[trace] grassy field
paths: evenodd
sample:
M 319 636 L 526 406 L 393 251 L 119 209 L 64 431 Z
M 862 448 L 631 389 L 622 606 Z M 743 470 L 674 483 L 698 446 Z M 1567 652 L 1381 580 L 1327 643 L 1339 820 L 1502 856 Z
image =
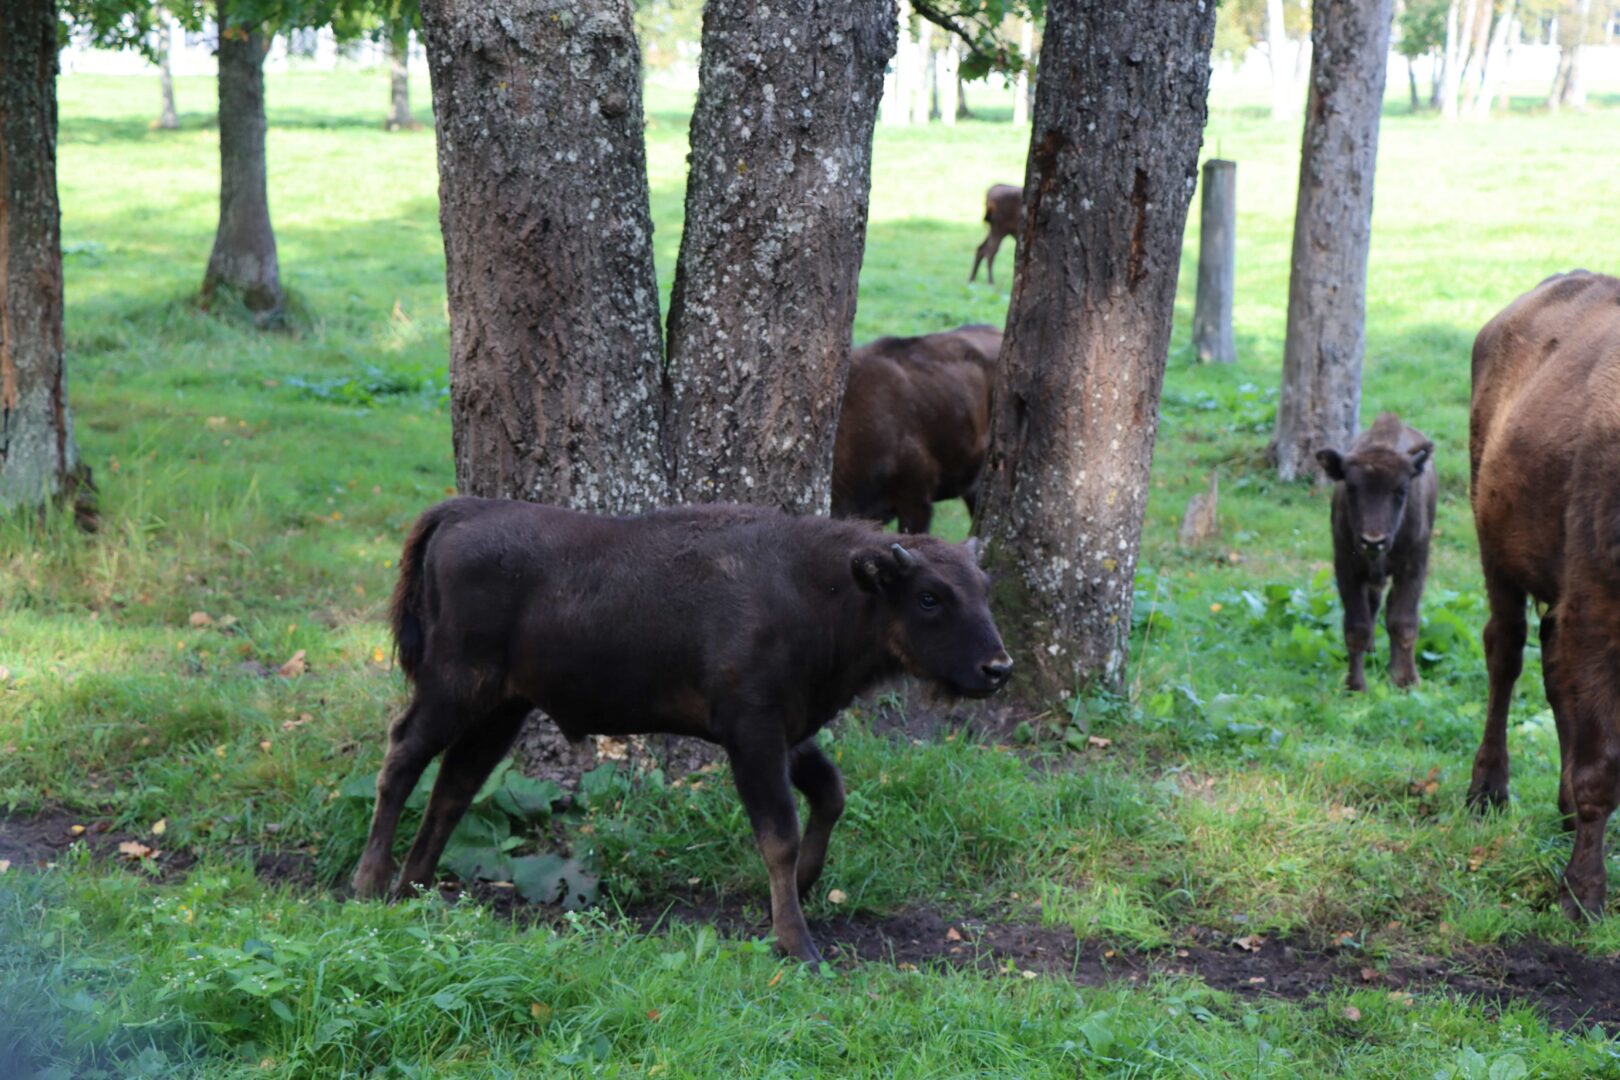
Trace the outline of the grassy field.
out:
M 218 162 L 209 83 L 180 79 L 183 131 L 150 132 L 154 79 L 64 78 L 60 157 L 70 383 L 81 448 L 103 489 L 103 532 L 86 538 L 61 519 L 0 523 L 0 809 L 45 835 L 53 867 L 0 862 L 0 1075 L 102 1075 L 1353 1076 L 1566 1077 L 1620 1074 L 1620 1046 L 1599 1028 L 1396 980 L 1403 970 L 1481 970 L 1532 945 L 1602 960 L 1620 951 L 1620 922 L 1576 928 L 1555 915 L 1554 879 L 1569 851 L 1554 814 L 1557 746 L 1532 645 L 1512 719 L 1516 804 L 1486 821 L 1462 808 L 1485 698 L 1481 602 L 1466 492 L 1467 346 L 1483 320 L 1547 274 L 1579 264 L 1600 270 L 1620 228 L 1612 110 L 1454 126 L 1392 110 L 1384 125 L 1371 271 L 1364 415 L 1392 408 L 1435 438 L 1442 492 L 1417 691 L 1393 693 L 1373 663 L 1369 695 L 1346 696 L 1323 493 L 1275 484 L 1261 465 L 1280 372 L 1298 135 L 1246 104 L 1215 102 L 1205 149 L 1239 162 L 1237 365 L 1198 368 L 1188 346 L 1195 250 L 1185 256 L 1145 544 L 1129 696 L 1061 702 L 1003 737 L 892 735 L 903 694 L 858 707 L 826 736 L 852 789 L 826 880 L 844 899 L 810 909 L 822 940 L 911 911 L 936 912 L 976 950 L 976 924 L 1078 935 L 1098 957 L 1170 959 L 1134 983 L 1003 958 L 972 971 L 881 961 L 813 971 L 774 960 L 766 943 L 681 921 L 652 935 L 623 915 L 678 900 L 763 915 L 765 878 L 725 775 L 679 786 L 654 775 L 603 783 L 580 810 L 507 823 L 524 853 L 563 840 L 602 874 L 598 907 L 513 921 L 481 905 L 346 903 L 341 887 L 360 850 L 384 723 L 403 698 L 382 617 L 403 529 L 453 484 L 445 393 L 446 321 L 432 133 L 383 134 L 381 74 L 271 76 L 270 194 L 294 328 L 271 336 L 191 304 L 213 235 Z M 1025 136 L 1003 123 L 964 123 L 953 129 L 880 129 L 856 338 L 1003 319 L 1013 250 L 1003 249 L 998 287 L 965 284 L 987 184 L 1021 178 Z M 655 85 L 649 93 L 649 152 L 658 262 L 667 290 L 680 235 L 687 99 Z M 1174 968 L 1178 954 L 1276 961 L 1311 950 L 1362 971 L 1311 997 L 1269 996 L 1265 982 L 1223 989 Z M 1215 548 L 1183 553 L 1174 534 L 1187 497 L 1220 468 L 1223 535 Z M 301 653 L 303 675 L 260 676 Z

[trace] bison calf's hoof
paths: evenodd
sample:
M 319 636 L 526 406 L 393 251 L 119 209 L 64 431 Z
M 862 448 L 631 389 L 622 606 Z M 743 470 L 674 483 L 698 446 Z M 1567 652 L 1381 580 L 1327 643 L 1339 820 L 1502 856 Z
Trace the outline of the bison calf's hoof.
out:
M 388 895 L 393 875 L 392 869 L 388 867 L 373 867 L 362 865 L 356 872 L 352 881 L 353 890 L 357 899 L 365 900 L 380 899 Z
M 1581 885 L 1565 877 L 1561 883 L 1560 894 L 1560 905 L 1566 917 L 1575 922 L 1593 922 L 1602 919 L 1605 897 L 1604 883 Z
M 1476 781 L 1469 790 L 1466 801 L 1469 808 L 1477 814 L 1483 814 L 1491 811 L 1506 809 L 1510 801 L 1506 781 L 1493 781 L 1481 783 Z

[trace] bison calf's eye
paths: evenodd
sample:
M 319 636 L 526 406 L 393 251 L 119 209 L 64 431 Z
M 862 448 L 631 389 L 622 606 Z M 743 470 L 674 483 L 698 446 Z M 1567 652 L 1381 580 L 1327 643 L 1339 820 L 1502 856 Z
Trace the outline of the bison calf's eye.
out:
M 931 611 L 936 609 L 939 605 L 939 601 L 937 596 L 929 591 L 919 594 L 918 603 L 921 608 L 926 611 Z

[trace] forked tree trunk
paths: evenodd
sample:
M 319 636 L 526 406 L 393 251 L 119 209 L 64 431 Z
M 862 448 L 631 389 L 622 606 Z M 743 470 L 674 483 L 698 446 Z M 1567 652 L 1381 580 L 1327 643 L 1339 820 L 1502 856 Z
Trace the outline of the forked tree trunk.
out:
M 1479 91 L 1473 102 L 1473 114 L 1476 119 L 1485 120 L 1489 118 L 1504 76 L 1510 54 L 1510 34 L 1515 24 L 1517 0 L 1508 0 L 1503 9 L 1497 16 L 1489 38 L 1481 71 Z
M 867 216 L 873 132 L 885 66 L 894 51 L 896 18 L 892 1 L 811 4 L 804 14 L 767 13 L 750 0 L 710 0 L 705 9 L 699 96 L 693 116 L 685 222 L 669 318 L 667 454 L 677 496 L 688 501 L 732 500 L 772 504 L 800 512 L 828 512 L 833 442 L 845 383 Z
M 201 292 L 204 305 L 211 303 L 222 287 L 236 294 L 262 327 L 280 323 L 284 304 L 275 239 L 268 206 L 265 145 L 266 133 L 263 62 L 269 43 L 259 26 L 233 22 L 226 0 L 220 0 L 218 7 L 219 40 L 218 51 L 219 121 L 221 184 L 219 223 Z
M 1048 5 L 1025 182 L 1026 202 L 992 420 L 992 443 L 978 528 L 990 538 L 998 613 L 1012 653 L 1035 670 L 1027 690 L 1042 697 L 1094 681 L 1117 684 L 1123 675 L 1132 616 L 1133 582 L 1171 326 L 1183 234 L 1206 114 L 1215 5 L 1188 0 L 1118 5 L 1059 0 Z
M 177 130 L 179 126 L 173 87 L 172 64 L 173 23 L 167 14 L 160 11 L 158 15 L 157 48 L 157 58 L 160 72 L 161 112 L 155 126 L 161 130 Z
M 53 0 L 8 0 L 0 6 L 0 512 L 41 506 L 54 499 L 75 499 L 84 526 L 94 522 L 88 471 L 78 459 L 66 389 L 63 335 L 63 286 L 56 177 L 58 40 L 56 6 Z
M 1473 116 L 1480 92 L 1492 37 L 1493 16 L 1496 0 L 1484 0 L 1477 13 L 1472 29 L 1468 62 L 1464 71 L 1459 111 L 1464 115 Z
M 663 501 L 667 482 L 659 461 L 661 347 L 643 131 L 640 60 L 629 0 L 494 0 L 478 4 L 425 0 L 421 6 L 438 128 L 440 203 L 451 325 L 451 401 L 457 482 L 462 493 L 525 499 L 596 511 L 635 512 Z
M 421 126 L 415 122 L 410 106 L 408 57 L 409 39 L 408 29 L 390 34 L 388 44 L 390 75 L 390 108 L 385 126 L 388 131 L 415 130 Z
M 1391 20 L 1391 0 L 1316 0 L 1313 19 L 1313 60 L 1297 197 L 1282 388 L 1271 454 L 1283 481 L 1319 474 L 1314 452 L 1323 447 L 1346 447 L 1358 430 L 1362 363 L 1365 340 L 1365 292 L 1379 123 L 1384 91 Z
M 1444 52 L 1443 75 L 1440 94 L 1440 109 L 1443 119 L 1454 120 L 1459 117 L 1459 97 L 1463 72 L 1467 58 L 1468 29 L 1472 24 L 1478 0 L 1451 0 L 1447 12 Z

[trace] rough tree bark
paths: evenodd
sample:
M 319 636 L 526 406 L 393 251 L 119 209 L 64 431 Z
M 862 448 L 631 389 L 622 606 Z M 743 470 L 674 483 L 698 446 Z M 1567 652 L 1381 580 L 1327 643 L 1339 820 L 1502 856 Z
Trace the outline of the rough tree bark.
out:
M 1048 7 L 1025 184 L 1026 204 L 992 420 L 992 443 L 978 528 L 990 538 L 1000 620 L 1014 655 L 1034 669 L 1027 691 L 1042 697 L 1095 681 L 1118 683 L 1123 675 L 1132 616 L 1133 581 L 1172 318 L 1183 233 L 1206 115 L 1215 5 L 1191 0 L 1115 5 L 1058 0 Z
M 761 9 L 749 0 L 712 0 L 705 6 L 699 95 L 691 125 L 691 149 L 684 229 L 670 309 L 665 447 L 676 496 L 689 501 L 732 500 L 773 504 L 798 512 L 828 512 L 833 444 L 845 381 L 867 217 L 872 137 L 886 64 L 895 49 L 896 12 L 891 0 L 855 4 L 816 2 L 794 16 Z
M 421 127 L 414 119 L 410 106 L 408 53 L 409 45 L 409 28 L 400 28 L 390 33 L 388 43 L 390 74 L 390 106 L 385 128 L 389 131 L 416 130 Z
M 204 304 L 211 303 L 222 286 L 237 294 L 260 326 L 279 324 L 284 306 L 276 246 L 268 205 L 265 146 L 266 132 L 263 61 L 270 42 L 260 27 L 233 20 L 227 0 L 218 0 L 219 43 L 218 48 L 219 126 L 221 169 L 220 213 L 216 235 L 201 291 Z
M 174 34 L 174 22 L 166 12 L 160 10 L 157 14 L 157 59 L 160 73 L 161 111 L 155 127 L 161 130 L 177 130 L 179 126 L 174 94 L 171 59 Z
M 94 525 L 88 469 L 79 462 L 66 390 L 63 335 L 63 286 L 56 176 L 58 43 L 56 7 L 53 0 L 9 0 L 0 6 L 0 511 L 42 506 L 53 499 L 74 499 L 82 525 Z
M 1271 453 L 1283 481 L 1319 474 L 1314 452 L 1323 447 L 1346 447 L 1359 428 L 1361 371 L 1365 338 L 1365 293 L 1379 124 L 1384 91 L 1391 21 L 1391 0 L 1317 0 L 1313 20 L 1313 61 L 1297 198 L 1282 389 Z
M 644 144 L 639 48 L 633 31 L 631 0 L 492 0 L 481 5 L 425 0 L 421 6 L 438 128 L 440 205 L 451 319 L 451 399 L 457 482 L 462 493 L 525 499 L 596 511 L 632 512 L 660 503 L 667 491 L 659 459 L 661 344 Z

